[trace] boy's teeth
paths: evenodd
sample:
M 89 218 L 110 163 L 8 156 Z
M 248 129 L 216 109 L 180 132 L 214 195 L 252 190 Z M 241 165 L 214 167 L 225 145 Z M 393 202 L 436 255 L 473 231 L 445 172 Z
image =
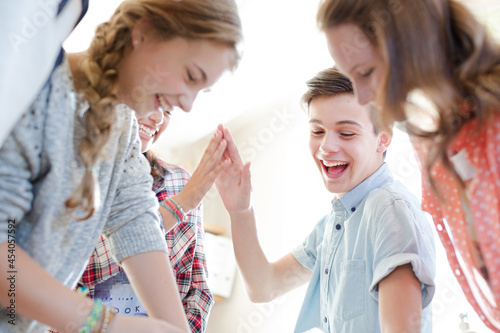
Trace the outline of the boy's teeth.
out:
M 349 163 L 343 162 L 333 162 L 323 161 L 324 165 L 327 167 L 338 166 L 342 165 L 346 165 Z

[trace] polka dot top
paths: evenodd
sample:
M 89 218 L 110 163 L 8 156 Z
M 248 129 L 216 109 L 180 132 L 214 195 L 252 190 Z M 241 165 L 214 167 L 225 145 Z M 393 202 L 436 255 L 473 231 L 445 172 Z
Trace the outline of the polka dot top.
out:
M 441 240 L 445 248 L 450 265 L 468 301 L 486 325 L 495 332 L 500 332 L 500 167 L 500 114 L 485 122 L 479 131 L 477 119 L 467 122 L 460 131 L 450 147 L 450 156 L 457 152 L 464 155 L 469 165 L 469 176 L 465 178 L 465 191 L 462 190 L 456 178 L 439 162 L 434 164 L 430 171 L 439 192 L 442 196 L 442 201 L 433 191 L 429 181 L 429 176 L 424 166 L 422 170 L 422 179 L 423 209 L 431 214 Z M 417 153 L 423 162 L 424 150 L 416 147 Z

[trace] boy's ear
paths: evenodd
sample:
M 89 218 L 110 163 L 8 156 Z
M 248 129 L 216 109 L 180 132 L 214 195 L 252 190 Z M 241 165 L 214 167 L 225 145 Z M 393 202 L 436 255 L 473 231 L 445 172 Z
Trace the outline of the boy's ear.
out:
M 390 145 L 392 138 L 392 132 L 385 130 L 386 131 L 381 131 L 378 136 L 378 143 L 377 152 L 382 153 L 386 151 Z

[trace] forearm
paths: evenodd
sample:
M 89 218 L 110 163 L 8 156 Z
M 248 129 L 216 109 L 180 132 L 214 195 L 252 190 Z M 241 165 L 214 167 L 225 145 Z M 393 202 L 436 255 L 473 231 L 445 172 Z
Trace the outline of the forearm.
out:
M 168 204 L 164 201 L 160 203 L 162 204 L 159 209 L 161 214 L 162 220 L 164 227 L 165 233 L 168 233 L 179 221 L 175 215 L 176 214 L 168 210 L 163 205 L 167 206 L 168 208 Z
M 184 311 L 181 303 L 177 286 L 174 279 L 172 270 L 166 253 L 159 251 L 138 254 L 124 259 L 121 263 L 135 292 L 144 306 L 149 316 L 155 318 L 163 320 L 174 325 L 185 332 L 189 331 Z
M 259 302 L 268 301 L 275 298 L 270 296 L 276 294 L 275 276 L 273 266 L 266 257 L 259 242 L 258 238 L 254 211 L 251 207 L 248 211 L 233 213 L 230 212 L 231 222 L 231 231 L 235 255 L 238 266 L 242 274 L 250 299 L 254 302 Z
M 7 291 L 11 289 L 11 283 L 15 285 L 13 297 L 9 297 L 9 292 L 4 292 L 0 293 L 0 303 L 2 307 L 6 307 L 10 305 L 11 299 L 15 299 L 16 313 L 25 317 L 36 320 L 64 332 L 77 332 L 88 316 L 93 305 L 93 301 L 88 298 L 78 294 L 68 288 L 51 276 L 40 266 L 23 250 L 18 245 L 15 250 L 15 274 L 7 273 L 13 270 L 8 267 L 8 260 L 0 260 L 0 268 L 3 277 L 0 280 L 0 290 Z M 5 242 L 0 245 L 0 251 L 7 259 L 8 244 Z M 9 277 L 14 279 L 8 280 Z
M 179 218 L 176 214 L 174 208 L 171 207 L 167 200 L 163 200 L 165 201 L 160 201 L 160 211 L 162 218 L 163 224 L 166 232 L 172 229 L 176 224 L 180 222 Z M 194 201 L 189 199 L 188 195 L 182 195 L 185 194 L 184 189 L 179 193 L 169 198 L 175 201 L 181 207 L 186 214 L 197 207 L 201 203 L 195 200 Z

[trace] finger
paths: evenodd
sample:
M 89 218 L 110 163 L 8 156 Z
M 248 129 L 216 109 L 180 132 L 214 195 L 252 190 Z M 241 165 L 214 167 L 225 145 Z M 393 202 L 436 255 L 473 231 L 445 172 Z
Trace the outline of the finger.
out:
M 204 153 L 200 161 L 199 165 L 201 165 L 205 163 L 214 153 L 219 147 L 221 141 L 223 136 L 222 131 L 218 130 L 217 130 L 212 137 L 209 143 L 206 148 Z
M 251 165 L 251 162 L 247 162 L 243 167 L 242 174 L 241 185 L 242 189 L 246 192 L 250 192 L 251 190 L 251 173 L 250 169 Z
M 221 131 L 223 138 L 225 138 L 224 136 L 226 128 L 225 128 L 223 124 L 219 124 L 217 129 L 220 131 Z M 224 153 L 224 158 L 230 158 L 229 153 L 230 152 L 226 151 Z M 232 138 L 231 139 L 232 141 Z
M 219 144 L 217 148 L 214 152 L 210 158 L 207 163 L 207 168 L 212 168 L 219 164 L 225 160 L 224 155 L 224 154 L 227 149 L 227 141 L 224 139 L 222 139 Z
M 227 150 L 228 156 L 235 164 L 243 166 L 243 162 L 240 155 L 236 145 L 235 144 L 229 129 L 225 128 L 224 131 L 224 138 L 227 142 Z
M 200 164 L 196 171 L 197 171 L 205 175 L 215 168 L 221 163 L 223 162 L 225 158 L 223 157 L 224 151 L 225 151 L 227 146 L 227 142 L 223 139 L 219 144 L 217 148 L 213 153 L 211 156 L 205 156 L 204 164 L 200 162 Z
M 223 124 L 218 124 L 217 128 L 220 132 L 221 130 L 221 133 L 224 133 L 224 130 L 225 128 Z
M 222 173 L 223 172 L 227 172 L 231 167 L 232 162 L 228 159 L 225 159 L 220 163 L 206 175 L 207 178 L 209 182 L 213 183 Z

